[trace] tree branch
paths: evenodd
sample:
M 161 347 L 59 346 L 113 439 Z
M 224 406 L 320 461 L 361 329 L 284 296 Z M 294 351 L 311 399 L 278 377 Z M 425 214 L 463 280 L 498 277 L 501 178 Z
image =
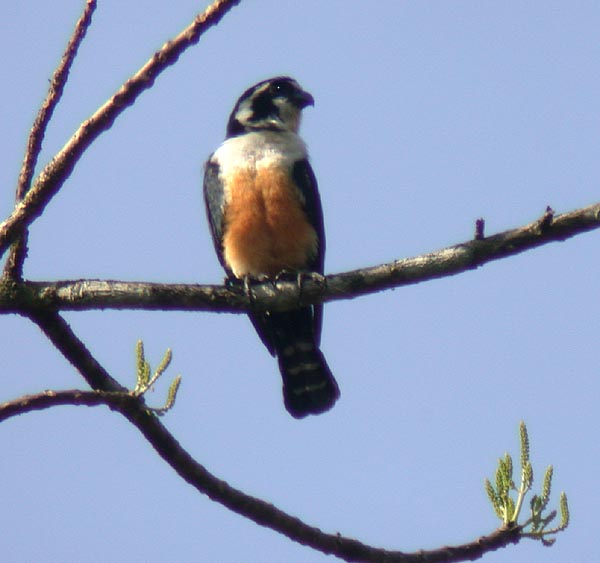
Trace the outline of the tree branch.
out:
M 48 124 L 61 97 L 70 72 L 72 64 L 77 54 L 80 45 L 85 36 L 92 21 L 92 17 L 97 5 L 96 0 L 87 0 L 83 13 L 77 22 L 72 35 L 69 40 L 60 62 L 54 73 L 45 99 L 41 106 L 30 133 L 26 151 L 19 177 L 16 196 L 17 200 L 21 200 L 30 187 L 33 174 L 42 146 L 43 141 Z
M 123 415 L 138 428 L 158 453 L 179 475 L 203 494 L 258 524 L 272 529 L 303 545 L 311 547 L 326 554 L 331 554 L 350 562 L 383 563 L 444 563 L 476 560 L 486 553 L 520 541 L 520 527 L 501 528 L 472 542 L 457 546 L 446 546 L 436 550 L 407 553 L 372 547 L 350 538 L 325 533 L 257 498 L 247 495 L 214 476 L 191 456 L 164 427 L 155 415 L 148 412 L 140 398 L 125 392 L 111 392 L 66 390 L 62 391 L 45 391 L 35 395 L 29 395 L 0 405 L 0 422 L 14 416 L 55 406 L 74 405 L 94 406 L 103 404 Z M 71 333 L 61 335 L 64 354 L 69 347 L 79 348 L 76 337 Z M 91 375 L 96 368 L 87 367 L 85 377 L 89 380 L 95 379 L 101 374 Z M 55 320 L 47 320 L 41 323 L 43 331 L 47 331 Z M 51 329 L 53 333 L 63 330 L 59 326 Z M 93 364 L 88 357 L 87 366 Z
M 41 149 L 46 130 L 55 108 L 61 98 L 71 67 L 81 43 L 91 23 L 93 13 L 96 7 L 96 0 L 87 0 L 83 13 L 76 24 L 75 28 L 51 81 L 48 92 L 35 120 L 29 136 L 27 146 L 18 181 L 15 202 L 21 201 L 30 187 L 33 174 Z M 27 229 L 24 228 L 19 239 L 14 243 L 5 267 L 5 274 L 18 279 L 22 277 L 23 264 L 27 254 Z
M 32 395 L 28 395 L 0 404 L 0 423 L 12 417 L 35 411 L 42 410 L 57 406 L 91 406 L 105 405 L 116 411 L 121 411 L 139 403 L 140 398 L 127 393 L 116 392 L 88 391 L 74 389 L 57 391 L 48 390 Z
M 125 82 L 112 98 L 96 111 L 91 117 L 84 121 L 72 137 L 43 170 L 32 187 L 17 205 L 7 220 L 0 224 L 0 256 L 4 253 L 9 245 L 42 213 L 48 203 L 59 190 L 71 173 L 76 163 L 93 141 L 102 133 L 110 128 L 118 116 L 129 106 L 133 104 L 144 90 L 150 88 L 160 73 L 175 62 L 188 47 L 198 42 L 201 35 L 212 26 L 217 24 L 230 9 L 239 4 L 241 0 L 216 0 L 185 29 L 172 40 L 166 42 L 141 69 Z
M 86 280 L 49 282 L 17 282 L 5 279 L 0 285 L 0 312 L 17 313 L 32 309 L 49 308 L 61 310 L 125 309 L 207 311 L 245 312 L 249 310 L 290 310 L 300 305 L 350 298 L 391 288 L 415 284 L 472 270 L 489 262 L 514 255 L 548 243 L 569 238 L 600 226 L 600 203 L 554 217 L 548 210 L 540 219 L 527 225 L 484 238 L 478 238 L 431 253 L 376 266 L 328 276 L 324 278 L 307 276 L 299 289 L 298 283 L 287 281 L 258 283 L 252 285 L 252 300 L 241 287 L 209 285 L 165 284 L 134 282 Z
M 108 373 L 92 355 L 83 342 L 78 338 L 64 319 L 54 311 L 34 310 L 28 312 L 26 316 L 32 320 L 44 333 L 52 343 L 63 355 L 80 373 L 86 381 L 94 390 L 99 391 L 122 393 L 127 393 L 128 390 L 111 377 Z

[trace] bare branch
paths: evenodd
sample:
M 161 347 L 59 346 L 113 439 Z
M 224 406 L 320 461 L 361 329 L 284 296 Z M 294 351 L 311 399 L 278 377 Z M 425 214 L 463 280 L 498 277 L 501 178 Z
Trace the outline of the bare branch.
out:
M 92 16 L 97 4 L 96 0 L 87 0 L 84 11 L 77 23 L 59 64 L 53 75 L 46 97 L 35 120 L 29 137 L 26 151 L 19 177 L 16 196 L 17 200 L 21 200 L 29 188 L 48 124 L 61 97 L 73 62 L 77 54 L 80 45 L 92 21 Z
M 123 388 L 119 386 L 116 393 L 76 393 L 71 404 L 92 404 L 96 397 L 103 398 L 98 404 L 103 403 L 124 415 L 141 432 L 156 451 L 182 478 L 208 497 L 258 524 L 274 530 L 297 542 L 327 554 L 331 554 L 350 562 L 387 563 L 442 563 L 474 560 L 488 552 L 520 541 L 520 527 L 502 528 L 465 545 L 444 547 L 438 550 L 422 551 L 413 554 L 372 547 L 353 539 L 334 534 L 327 534 L 280 510 L 271 504 L 246 494 L 213 475 L 190 455 L 147 408 L 137 400 L 124 398 Z M 53 343 L 76 368 L 91 385 L 104 391 L 111 391 L 117 384 L 94 358 L 64 321 L 56 314 L 39 314 L 31 317 Z M 29 400 L 29 409 L 46 408 L 55 404 L 67 404 L 68 392 L 61 394 L 51 392 L 36 398 L 24 398 L 18 407 L 18 399 L 5 408 L 15 410 L 20 408 L 22 413 L 27 407 L 25 403 Z M 3 409 L 0 405 L 0 421 Z
M 480 267 L 489 262 L 515 255 L 552 242 L 561 241 L 591 230 L 600 228 L 600 202 L 589 206 L 556 216 L 548 208 L 541 218 L 523 226 L 480 239 L 476 239 L 428 254 L 414 258 L 398 260 L 392 263 L 336 276 L 327 276 L 327 300 L 341 299 L 390 288 L 410 285 L 457 274 Z
M 28 395 L 0 404 L 0 422 L 19 415 L 56 406 L 70 405 L 75 406 L 90 406 L 106 405 L 113 410 L 120 411 L 140 403 L 139 398 L 128 393 L 117 393 L 97 391 L 85 391 L 75 389 L 56 391 L 48 390 L 32 395 Z
M 25 194 L 29 190 L 34 171 L 41 149 L 46 130 L 55 108 L 61 98 L 71 67 L 81 43 L 92 21 L 92 15 L 96 7 L 96 0 L 87 0 L 84 12 L 76 24 L 75 28 L 51 81 L 48 92 L 35 120 L 29 136 L 27 146 L 18 181 L 16 192 L 16 202 L 21 201 Z M 20 279 L 22 275 L 23 264 L 27 254 L 27 230 L 23 229 L 21 236 L 12 247 L 10 255 L 5 266 L 5 274 Z
M 52 343 L 63 355 L 80 373 L 92 388 L 98 391 L 126 393 L 129 391 L 111 377 L 108 373 L 92 355 L 82 341 L 77 337 L 68 324 L 58 313 L 51 311 L 31 310 L 27 315 L 44 333 Z
M 207 285 L 161 284 L 134 282 L 83 280 L 72 281 L 11 283 L 7 281 L 0 285 L 0 312 L 25 312 L 32 308 L 51 308 L 63 310 L 122 309 L 246 312 L 250 309 L 261 310 L 287 310 L 297 307 L 298 303 L 307 304 L 353 298 L 357 296 L 458 274 L 481 266 L 489 262 L 517 254 L 551 242 L 562 240 L 600 227 L 600 203 L 591 206 L 556 216 L 547 211 L 540 219 L 522 227 L 504 232 L 485 238 L 472 240 L 428 254 L 368 268 L 328 276 L 324 278 L 307 276 L 300 289 L 296 283 L 288 281 L 269 282 L 252 285 L 253 298 L 251 302 L 242 287 Z
M 188 47 L 198 42 L 201 35 L 212 26 L 217 24 L 228 11 L 242 0 L 216 0 L 185 29 L 172 40 L 165 43 L 142 68 L 123 84 L 116 94 L 83 123 L 71 138 L 44 169 L 32 187 L 15 207 L 14 211 L 0 226 L 0 256 L 26 227 L 39 217 L 52 197 L 57 193 L 71 173 L 75 165 L 84 152 L 99 135 L 110 128 L 116 119 L 126 108 L 134 103 L 142 92 L 151 87 L 160 73 L 175 62 Z

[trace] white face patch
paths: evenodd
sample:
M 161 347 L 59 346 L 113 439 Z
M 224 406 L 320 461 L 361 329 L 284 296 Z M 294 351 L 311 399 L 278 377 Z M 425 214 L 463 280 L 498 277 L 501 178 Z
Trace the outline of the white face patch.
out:
M 236 118 L 240 123 L 245 124 L 249 122 L 252 117 L 253 113 L 252 106 L 252 99 L 247 99 L 241 104 L 236 114 Z
M 274 98 L 274 103 L 279 110 L 280 120 L 286 130 L 295 132 L 297 133 L 299 129 L 301 117 L 301 110 L 293 104 L 286 98 Z

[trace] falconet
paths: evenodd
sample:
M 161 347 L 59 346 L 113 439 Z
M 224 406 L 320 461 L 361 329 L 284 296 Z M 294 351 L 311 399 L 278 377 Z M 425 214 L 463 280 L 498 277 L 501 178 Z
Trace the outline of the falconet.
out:
M 307 147 L 298 133 L 302 110 L 315 102 L 313 97 L 290 77 L 277 77 L 260 82 L 246 90 L 237 102 L 228 120 L 225 140 L 209 158 L 205 166 L 204 197 L 210 228 L 218 258 L 230 278 L 239 280 L 274 279 L 282 273 L 323 272 L 325 243 L 322 209 L 315 176 L 308 159 Z M 284 312 L 250 312 L 249 316 L 262 341 L 272 355 L 277 357 L 283 382 L 284 405 L 293 417 L 300 418 L 329 410 L 339 397 L 339 388 L 319 347 L 322 323 L 322 303 Z

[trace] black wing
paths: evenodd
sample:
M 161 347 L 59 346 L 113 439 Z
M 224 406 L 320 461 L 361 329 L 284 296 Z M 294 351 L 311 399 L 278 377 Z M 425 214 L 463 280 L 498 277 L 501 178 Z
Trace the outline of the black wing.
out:
M 293 167 L 292 174 L 295 183 L 302 195 L 304 200 L 304 210 L 312 226 L 316 231 L 318 239 L 318 246 L 317 253 L 307 266 L 314 271 L 323 274 L 324 270 L 325 239 L 324 224 L 322 209 L 318 188 L 317 181 L 312 168 L 308 160 L 304 159 L 296 162 Z
M 222 244 L 224 225 L 224 215 L 223 211 L 224 195 L 223 183 L 219 177 L 219 165 L 209 159 L 205 166 L 205 170 L 203 186 L 205 207 L 215 249 L 220 262 L 225 269 L 230 274 L 229 270 L 224 262 Z
M 292 173 L 293 178 L 304 199 L 304 209 L 311 224 L 317 233 L 318 241 L 318 245 L 317 252 L 313 259 L 307 264 L 308 268 L 320 274 L 324 274 L 325 237 L 323 213 L 317 182 L 314 172 L 308 160 L 305 159 L 295 162 Z M 315 344 L 319 346 L 321 338 L 322 323 L 323 317 L 323 304 L 313 305 L 314 327 Z

